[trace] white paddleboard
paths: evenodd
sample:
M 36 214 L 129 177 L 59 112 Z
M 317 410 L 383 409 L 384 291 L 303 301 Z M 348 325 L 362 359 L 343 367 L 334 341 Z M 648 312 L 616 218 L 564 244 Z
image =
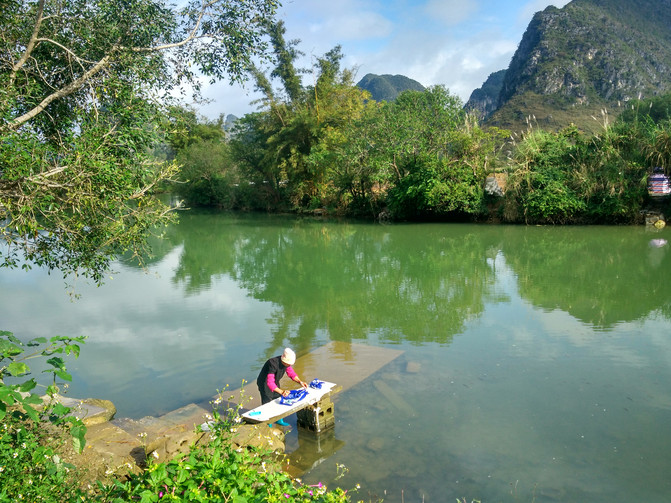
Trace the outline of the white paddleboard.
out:
M 280 403 L 280 398 L 277 398 L 272 401 L 246 412 L 240 416 L 250 423 L 267 422 L 284 417 L 318 401 L 325 395 L 338 385 L 334 383 L 322 381 L 322 387 L 319 389 L 309 387 L 305 390 L 309 393 L 305 398 L 291 405 L 284 405 Z

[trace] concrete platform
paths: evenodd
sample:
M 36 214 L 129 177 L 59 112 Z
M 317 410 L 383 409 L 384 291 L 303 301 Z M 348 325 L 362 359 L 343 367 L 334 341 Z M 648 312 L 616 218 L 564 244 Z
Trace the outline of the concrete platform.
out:
M 159 451 L 161 461 L 177 452 L 184 452 L 191 443 L 200 441 L 203 434 L 195 432 L 195 427 L 207 421 L 212 407 L 209 403 L 187 405 L 160 417 L 146 417 L 139 420 L 133 420 L 121 418 L 90 425 L 86 436 L 88 449 L 104 459 L 107 466 L 112 467 L 132 464 L 135 469 L 142 463 L 146 452 Z M 369 377 L 403 353 L 399 350 L 367 346 L 345 342 L 331 342 L 308 353 L 298 355 L 294 368 L 302 379 L 307 382 L 315 378 L 339 384 L 336 392 L 343 392 Z M 320 439 L 304 431 L 299 452 L 293 456 L 298 460 L 297 465 L 304 470 L 322 461 L 343 444 L 332 435 Z M 233 404 L 244 404 L 241 412 L 261 405 L 256 383 L 256 376 L 250 376 L 249 383 L 243 388 L 216 395 L 211 400 L 219 398 Z M 274 432 L 273 437 L 283 437 L 283 432 L 278 428 L 266 428 L 262 430 L 263 434 Z M 98 411 L 92 403 L 83 413 L 90 418 Z M 291 390 L 297 386 L 287 378 L 280 385 Z

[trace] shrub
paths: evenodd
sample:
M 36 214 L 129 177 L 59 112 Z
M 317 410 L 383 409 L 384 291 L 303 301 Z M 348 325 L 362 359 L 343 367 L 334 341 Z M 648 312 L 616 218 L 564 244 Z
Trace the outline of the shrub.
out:
M 54 337 L 49 340 L 42 338 L 34 339 L 25 344 L 9 332 L 0 330 L 0 501 L 19 501 L 52 502 L 75 501 L 81 493 L 72 482 L 72 466 L 62 462 L 46 433 L 48 427 L 53 425 L 70 431 L 77 451 L 83 448 L 86 428 L 78 418 L 69 415 L 70 409 L 52 400 L 58 391 L 55 378 L 71 381 L 60 354 L 79 354 L 79 345 L 84 338 Z M 31 392 L 39 385 L 34 378 L 27 379 L 32 371 L 25 361 L 33 358 L 47 358 L 46 363 L 51 367 L 43 372 L 52 373 L 52 382 L 46 389 L 47 399 L 45 405 L 42 398 Z
M 215 406 L 210 424 L 210 443 L 191 447 L 189 454 L 161 463 L 150 461 L 146 470 L 123 481 L 118 480 L 109 485 L 99 484 L 97 501 L 109 503 L 131 501 L 152 502 L 183 501 L 203 502 L 224 501 L 232 503 L 281 502 L 291 501 L 329 503 L 350 501 L 345 491 L 338 489 L 329 492 L 321 483 L 316 486 L 302 485 L 281 471 L 279 463 L 269 453 L 257 449 L 237 448 L 230 440 L 240 418 L 237 410 L 229 409 L 223 414 Z
M 60 502 L 69 501 L 80 501 L 81 492 L 73 482 L 74 478 L 73 466 L 63 462 L 48 439 L 42 426 L 15 411 L 7 414 L 0 424 L 0 501 Z

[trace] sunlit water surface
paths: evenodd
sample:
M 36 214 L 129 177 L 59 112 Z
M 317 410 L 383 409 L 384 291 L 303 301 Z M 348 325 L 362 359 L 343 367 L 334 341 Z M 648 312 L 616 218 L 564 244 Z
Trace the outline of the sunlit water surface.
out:
M 403 350 L 401 357 L 335 399 L 336 429 L 314 445 L 314 465 L 303 480 L 351 489 L 361 485 L 356 498 L 392 502 L 452 501 L 462 498 L 494 502 L 668 502 L 671 498 L 671 246 L 671 231 L 654 232 L 638 227 L 580 227 L 560 228 L 469 225 L 381 225 L 189 212 L 160 240 L 153 240 L 155 255 L 144 271 L 126 261 L 118 262 L 102 288 L 61 276 L 40 271 L 0 271 L 1 328 L 25 340 L 38 336 L 87 335 L 80 359 L 67 361 L 73 376 L 68 395 L 112 399 L 121 418 L 160 414 L 206 399 L 225 386 L 238 387 L 243 379 L 253 380 L 263 362 L 289 344 L 300 354 L 334 340 Z M 295 425 L 286 442 L 290 451 L 305 443 Z M 393 403 L 380 392 L 382 385 L 398 394 Z

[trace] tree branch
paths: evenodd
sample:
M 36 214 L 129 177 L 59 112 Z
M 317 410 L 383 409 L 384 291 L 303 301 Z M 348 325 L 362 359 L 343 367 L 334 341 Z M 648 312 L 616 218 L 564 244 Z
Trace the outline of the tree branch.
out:
M 13 65 L 10 75 L 9 83 L 9 87 L 13 86 L 18 71 L 26 62 L 35 46 L 43 18 L 42 18 L 45 2 L 47 0 L 39 0 L 37 17 L 32 35 L 21 58 Z
M 77 91 L 90 79 L 108 65 L 112 57 L 110 53 L 99 61 L 91 68 L 86 72 L 69 84 L 61 89 L 51 94 L 41 101 L 36 107 L 19 117 L 9 122 L 5 127 L 0 130 L 13 131 L 17 129 L 22 125 L 43 111 L 51 103 L 56 100 L 67 96 Z

